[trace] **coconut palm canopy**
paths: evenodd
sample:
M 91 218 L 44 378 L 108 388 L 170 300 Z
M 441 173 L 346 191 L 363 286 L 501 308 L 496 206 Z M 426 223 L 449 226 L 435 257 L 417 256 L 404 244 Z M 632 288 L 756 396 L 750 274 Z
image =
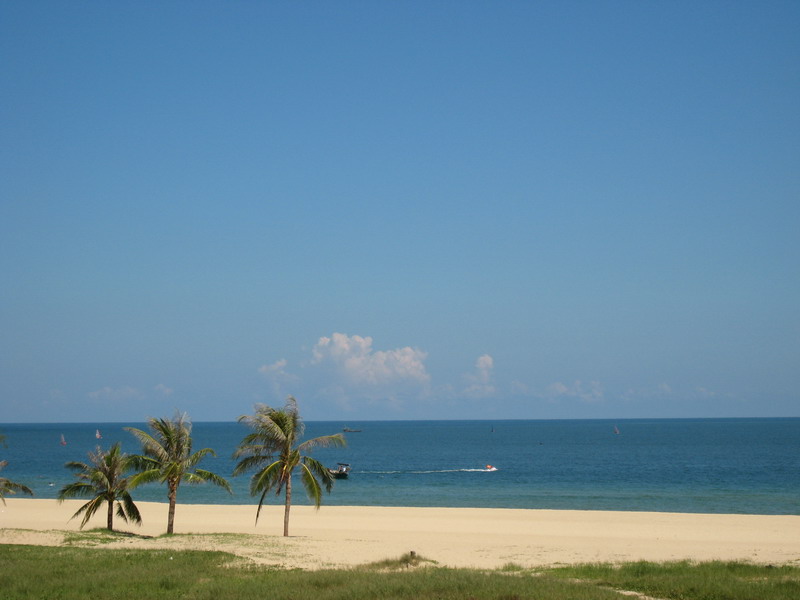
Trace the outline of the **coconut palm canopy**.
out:
M 208 482 L 218 486 L 232 493 L 229 483 L 225 479 L 210 471 L 198 468 L 198 464 L 208 455 L 215 456 L 214 450 L 207 447 L 192 453 L 192 425 L 187 413 L 177 413 L 172 419 L 160 418 L 148 418 L 150 433 L 134 428 L 125 428 L 138 439 L 142 446 L 142 454 L 135 457 L 136 468 L 140 471 L 132 479 L 132 487 L 152 482 L 167 483 L 169 505 L 167 533 L 171 534 L 174 530 L 174 519 L 178 489 L 181 481 L 192 485 Z
M 80 526 L 81 530 L 90 519 L 105 503 L 107 507 L 107 530 L 113 530 L 114 503 L 117 502 L 116 514 L 125 521 L 131 521 L 140 525 L 141 517 L 129 491 L 130 487 L 130 478 L 125 475 L 134 467 L 133 457 L 121 452 L 120 442 L 116 442 L 107 452 L 98 447 L 94 452 L 88 452 L 89 462 L 72 461 L 65 464 L 66 468 L 73 470 L 78 480 L 63 487 L 59 492 L 58 499 L 62 503 L 65 499 L 91 497 L 90 501 L 79 508 L 72 518 L 84 515 Z
M 284 536 L 288 536 L 288 527 L 292 493 L 292 476 L 295 468 L 300 468 L 301 481 L 309 497 L 318 509 L 321 504 L 323 486 L 330 493 L 335 479 L 323 464 L 306 454 L 319 447 L 346 446 L 345 438 L 339 434 L 318 437 L 299 443 L 305 430 L 294 398 L 288 397 L 285 407 L 278 409 L 261 404 L 255 405 L 255 414 L 241 416 L 238 420 L 251 428 L 252 432 L 244 437 L 233 456 L 240 459 L 234 469 L 234 476 L 246 471 L 255 470 L 251 478 L 250 491 L 253 496 L 260 495 L 256 516 L 257 523 L 266 495 L 274 490 L 277 496 L 285 492 Z
M 4 477 L 0 477 L 0 500 L 5 506 L 5 494 L 14 494 L 18 492 L 33 495 L 33 493 L 31 489 L 24 485 L 10 480 Z M 6 460 L 0 461 L 0 471 L 9 463 Z

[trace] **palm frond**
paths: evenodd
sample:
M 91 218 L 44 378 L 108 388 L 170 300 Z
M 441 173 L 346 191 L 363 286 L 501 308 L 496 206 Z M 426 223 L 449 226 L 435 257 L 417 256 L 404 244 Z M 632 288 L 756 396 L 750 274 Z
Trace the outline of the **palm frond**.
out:
M 164 461 L 167 457 L 167 452 L 163 445 L 147 432 L 131 427 L 126 427 L 125 429 L 137 438 L 141 445 L 145 457 L 158 461 Z
M 242 439 L 234 453 L 234 459 L 240 455 L 246 450 L 253 448 L 261 448 L 265 450 L 269 447 L 264 442 L 264 441 L 260 432 L 255 431 L 248 434 Z
M 150 457 L 142 455 L 133 455 L 128 457 L 126 467 L 135 471 L 145 471 L 157 467 L 158 461 Z
M 228 481 L 222 477 L 210 471 L 200 469 L 196 469 L 194 473 L 190 473 L 191 479 L 186 479 L 189 484 L 208 482 L 219 487 L 221 487 L 232 494 L 232 490 Z
M 71 470 L 76 471 L 87 471 L 91 468 L 87 464 L 77 461 L 70 461 L 65 463 L 64 467 Z
M 76 481 L 66 485 L 59 491 L 57 499 L 59 503 L 64 501 L 65 499 L 78 498 L 84 498 L 92 496 L 97 493 L 97 488 L 92 484 L 80 481 Z
M 304 462 L 314 474 L 324 485 L 328 493 L 330 493 L 333 487 L 335 479 L 327 467 L 312 457 L 305 457 Z
M 99 495 L 93 498 L 88 502 L 80 507 L 73 515 L 70 520 L 77 517 L 83 513 L 83 518 L 79 528 L 82 529 L 94 514 L 105 504 L 105 499 Z
M 260 467 L 261 465 L 268 464 L 275 458 L 270 454 L 268 455 L 259 455 L 247 456 L 239 461 L 234 468 L 233 475 L 236 476 L 244 472 Z
M 281 411 L 265 405 L 256 405 L 256 414 L 251 416 L 246 416 L 240 417 L 240 422 L 244 422 L 255 431 L 248 436 L 253 441 L 257 440 L 267 447 L 279 447 L 287 442 L 287 436 L 286 423 Z
M 305 441 L 298 446 L 298 450 L 301 452 L 306 452 L 316 448 L 337 447 L 346 447 L 346 440 L 342 434 L 333 434 L 335 435 L 322 436 Z
M 130 494 L 124 491 L 120 496 L 117 508 L 117 514 L 121 516 L 126 522 L 131 521 L 135 523 L 140 524 L 142 520 L 138 507 L 134 503 Z
M 296 449 L 287 449 L 287 450 L 282 457 L 285 464 L 286 469 L 291 472 L 301 461 L 302 456 L 299 451 L 300 450 Z
M 308 496 L 315 503 L 315 508 L 319 509 L 321 502 L 321 488 L 319 483 L 314 474 L 306 463 L 301 464 L 301 480 Z
M 281 483 L 281 476 L 284 464 L 280 461 L 274 461 L 252 476 L 250 484 L 250 492 L 252 496 L 262 492 L 268 492 L 277 487 L 280 489 Z
M 259 501 L 256 514 L 255 521 L 257 523 L 266 496 L 269 490 L 265 489 L 261 495 Z
M 12 481 L 4 477 L 0 477 L 0 501 L 2 501 L 5 506 L 5 493 L 14 494 L 19 491 L 33 496 L 32 490 L 23 484 Z M 8 463 L 5 459 L 0 462 L 0 470 L 2 470 Z
M 126 512 L 121 502 L 117 502 L 116 507 L 115 514 L 127 523 L 128 521 L 128 517 Z
M 194 467 L 198 464 L 207 456 L 217 457 L 214 450 L 210 448 L 204 448 L 199 450 L 188 456 L 183 462 L 186 469 L 190 469 Z
M 128 488 L 132 490 L 144 484 L 156 482 L 163 482 L 163 476 L 161 471 L 157 468 L 151 468 L 147 470 L 139 472 L 131 477 L 128 482 Z
M 10 494 L 14 494 L 18 492 L 24 493 L 32 496 L 34 495 L 32 490 L 23 484 L 15 482 L 3 477 L 0 477 L 0 500 L 5 506 L 5 499 L 4 497 L 6 493 Z

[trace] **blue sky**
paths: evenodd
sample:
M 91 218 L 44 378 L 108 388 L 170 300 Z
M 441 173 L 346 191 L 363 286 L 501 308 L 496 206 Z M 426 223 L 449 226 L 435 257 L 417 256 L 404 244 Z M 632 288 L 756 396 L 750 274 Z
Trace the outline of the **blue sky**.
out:
M 260 401 L 277 406 L 291 393 L 307 419 L 564 418 L 800 416 L 800 6 L 795 2 L 440 2 L 163 2 L 6 2 L 0 5 L 0 362 L 0 421 L 129 421 L 186 411 L 196 420 L 232 420 Z

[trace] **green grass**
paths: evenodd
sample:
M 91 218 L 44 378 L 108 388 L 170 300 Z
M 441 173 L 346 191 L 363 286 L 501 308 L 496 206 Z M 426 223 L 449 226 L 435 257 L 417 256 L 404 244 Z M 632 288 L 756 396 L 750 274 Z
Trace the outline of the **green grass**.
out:
M 590 581 L 599 586 L 631 590 L 650 596 L 668 599 L 727 600 L 800 600 L 800 568 L 793 566 L 767 566 L 736 562 L 708 562 L 699 564 L 687 561 L 664 563 L 654 563 L 642 561 L 615 566 L 606 564 L 566 567 L 550 571 L 551 575 L 571 579 L 578 578 L 584 581 Z
M 387 559 L 367 564 L 363 568 L 377 570 L 393 570 L 406 569 L 423 565 L 433 566 L 437 562 L 423 557 L 412 551 L 403 555 L 397 559 Z
M 795 600 L 800 597 L 800 568 L 757 566 L 739 563 L 633 563 L 620 566 L 592 565 L 534 571 L 511 564 L 497 571 L 442 568 L 416 555 L 357 568 L 313 571 L 285 570 L 246 564 L 233 555 L 220 552 L 156 550 L 126 550 L 97 547 L 0 545 L 0 593 L 4 600 L 48 599 L 53 600 L 157 600 L 161 599 L 180 600 L 352 600 L 356 599 L 425 600 L 525 600 L 623 600 L 631 598 L 616 590 L 629 590 L 664 599 L 687 600 Z

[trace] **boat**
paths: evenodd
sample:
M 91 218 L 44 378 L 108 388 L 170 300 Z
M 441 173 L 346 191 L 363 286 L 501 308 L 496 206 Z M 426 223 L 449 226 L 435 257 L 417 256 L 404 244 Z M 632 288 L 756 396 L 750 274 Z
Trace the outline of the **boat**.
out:
M 99 430 L 100 429 L 96 429 L 96 431 L 95 435 L 96 439 L 102 439 L 102 435 Z
M 487 464 L 485 470 L 489 472 L 493 471 L 497 471 L 497 467 Z
M 359 429 L 353 429 L 348 427 L 344 427 L 343 430 L 343 432 L 360 432 L 363 430 Z
M 348 478 L 351 468 L 348 463 L 337 463 L 338 467 L 334 469 L 330 467 L 328 470 L 333 477 L 337 479 L 344 479 Z
M 616 425 L 614 427 L 614 433 L 617 435 L 621 434 L 620 433 L 620 431 Z
M 61 434 L 60 439 L 60 445 L 65 446 L 67 445 L 67 443 L 63 434 Z

